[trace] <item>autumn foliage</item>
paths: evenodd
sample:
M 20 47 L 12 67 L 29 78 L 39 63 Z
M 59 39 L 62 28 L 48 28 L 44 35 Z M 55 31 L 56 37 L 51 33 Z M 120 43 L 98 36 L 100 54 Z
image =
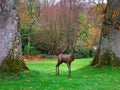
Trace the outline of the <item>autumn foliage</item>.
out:
M 69 46 L 73 46 L 74 43 L 75 45 L 75 41 L 77 37 L 77 35 L 76 35 L 79 29 L 78 28 L 77 13 L 76 13 L 72 10 L 71 10 L 70 6 L 66 6 L 66 5 L 61 6 L 60 4 L 56 4 L 58 5 L 53 5 L 46 7 L 43 8 L 40 15 L 39 20 L 40 29 L 39 32 L 36 33 L 34 37 L 35 38 L 34 41 L 35 45 L 38 45 L 39 49 L 44 52 L 48 52 L 50 54 L 56 54 L 62 52 L 63 49 L 69 47 Z M 43 49 L 45 48 L 46 50 Z
M 46 59 L 41 57 L 43 56 L 38 55 L 24 55 L 23 57 L 24 61 L 44 61 Z
M 32 21 L 30 17 L 29 13 L 27 9 L 27 7 L 24 2 L 23 0 L 19 0 L 19 5 L 18 9 L 19 11 L 20 21 L 22 25 L 29 25 Z
M 42 8 L 40 8 L 40 16 L 36 19 L 38 19 L 38 22 L 33 26 L 31 26 L 36 28 L 32 29 L 30 33 L 31 35 L 32 36 L 28 35 L 31 39 L 30 40 L 30 45 L 33 45 L 37 51 L 38 50 L 41 53 L 49 54 L 53 54 L 57 55 L 67 49 L 67 50 L 71 49 L 72 46 L 79 45 L 77 46 L 85 45 L 90 48 L 94 45 L 98 45 L 100 35 L 101 31 L 102 19 L 104 16 L 103 11 L 105 6 L 99 5 L 96 6 L 88 4 L 82 3 L 85 1 L 83 0 L 61 0 L 59 3 L 55 4 L 42 5 Z M 24 25 L 30 26 L 32 21 L 29 15 L 29 13 L 25 7 L 26 7 L 22 0 L 21 0 L 19 8 L 20 12 L 20 14 L 21 24 Z M 79 33 L 83 30 L 83 32 L 87 33 L 86 35 L 82 33 L 82 37 L 85 37 L 86 40 L 83 40 L 83 38 L 79 37 Z M 83 18 L 81 19 L 78 17 L 82 15 L 86 18 L 84 20 Z M 29 27 L 27 31 L 29 34 Z M 27 37 L 25 37 L 25 40 L 26 40 Z M 24 41 L 27 42 L 29 42 L 28 41 Z M 25 46 L 24 44 L 23 48 Z M 23 37 L 25 36 L 24 34 Z M 83 19 L 83 22 L 82 20 Z

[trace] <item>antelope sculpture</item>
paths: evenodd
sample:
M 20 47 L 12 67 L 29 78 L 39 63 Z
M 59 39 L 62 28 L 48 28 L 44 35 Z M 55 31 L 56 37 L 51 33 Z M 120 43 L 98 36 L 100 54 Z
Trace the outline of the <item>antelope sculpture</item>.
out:
M 71 62 L 74 61 L 75 57 L 75 53 L 77 52 L 73 46 L 73 51 L 71 55 L 61 54 L 58 55 L 58 59 L 56 67 L 56 75 L 59 75 L 59 65 L 63 63 L 63 62 L 67 64 L 68 70 L 68 76 L 71 77 Z

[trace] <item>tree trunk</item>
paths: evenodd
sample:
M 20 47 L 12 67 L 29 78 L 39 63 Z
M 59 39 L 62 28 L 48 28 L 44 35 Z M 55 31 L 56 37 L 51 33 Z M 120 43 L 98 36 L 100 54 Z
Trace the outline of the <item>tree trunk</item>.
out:
M 0 3 L 0 71 L 9 73 L 13 72 L 11 73 L 17 72 L 21 70 L 25 70 L 28 69 L 25 64 L 22 58 L 22 53 L 21 42 L 21 38 L 19 28 L 20 27 L 19 20 L 18 12 L 17 7 L 18 7 L 17 3 L 18 4 L 17 0 L 1 0 Z
M 101 36 L 100 40 L 99 47 L 95 56 L 92 62 L 91 61 L 91 66 L 95 66 L 93 65 L 100 66 L 120 66 L 120 0 L 108 0 L 108 1 L 105 11 L 105 15 L 102 28 Z

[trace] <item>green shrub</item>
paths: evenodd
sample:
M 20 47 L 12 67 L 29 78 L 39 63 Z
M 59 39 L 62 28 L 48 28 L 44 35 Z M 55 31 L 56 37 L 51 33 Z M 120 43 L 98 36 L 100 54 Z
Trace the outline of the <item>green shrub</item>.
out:
M 47 57 L 45 58 L 50 59 L 55 59 L 56 57 L 56 55 L 47 55 Z
M 36 55 L 40 53 L 34 48 L 36 47 L 29 45 L 25 45 L 23 54 L 26 55 L 30 54 L 31 55 Z M 28 54 L 28 52 L 29 52 L 29 53 Z
M 51 59 L 56 59 L 58 57 L 56 55 L 52 55 L 44 54 L 40 54 L 42 58 Z
M 85 46 L 79 46 L 78 48 L 77 46 L 78 52 L 76 54 L 76 58 L 86 58 L 93 57 L 95 52 L 94 51 L 94 50 Z

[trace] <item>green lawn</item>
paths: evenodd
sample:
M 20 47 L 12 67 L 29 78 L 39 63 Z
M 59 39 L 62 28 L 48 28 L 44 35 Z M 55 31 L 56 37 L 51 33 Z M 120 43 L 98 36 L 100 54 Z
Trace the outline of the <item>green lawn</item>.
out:
M 120 88 L 120 68 L 113 68 L 109 67 L 101 68 L 94 69 L 94 68 L 88 66 L 91 60 L 90 58 L 86 59 L 79 59 L 75 60 L 72 64 L 72 76 L 70 79 L 68 76 L 68 72 L 66 64 L 62 64 L 60 67 L 60 76 L 55 76 L 55 68 L 56 62 L 57 61 L 53 60 L 38 62 L 26 62 L 27 66 L 29 67 L 31 71 L 27 71 L 19 73 L 18 75 L 10 76 L 1 76 L 0 81 L 0 90 L 119 90 Z

